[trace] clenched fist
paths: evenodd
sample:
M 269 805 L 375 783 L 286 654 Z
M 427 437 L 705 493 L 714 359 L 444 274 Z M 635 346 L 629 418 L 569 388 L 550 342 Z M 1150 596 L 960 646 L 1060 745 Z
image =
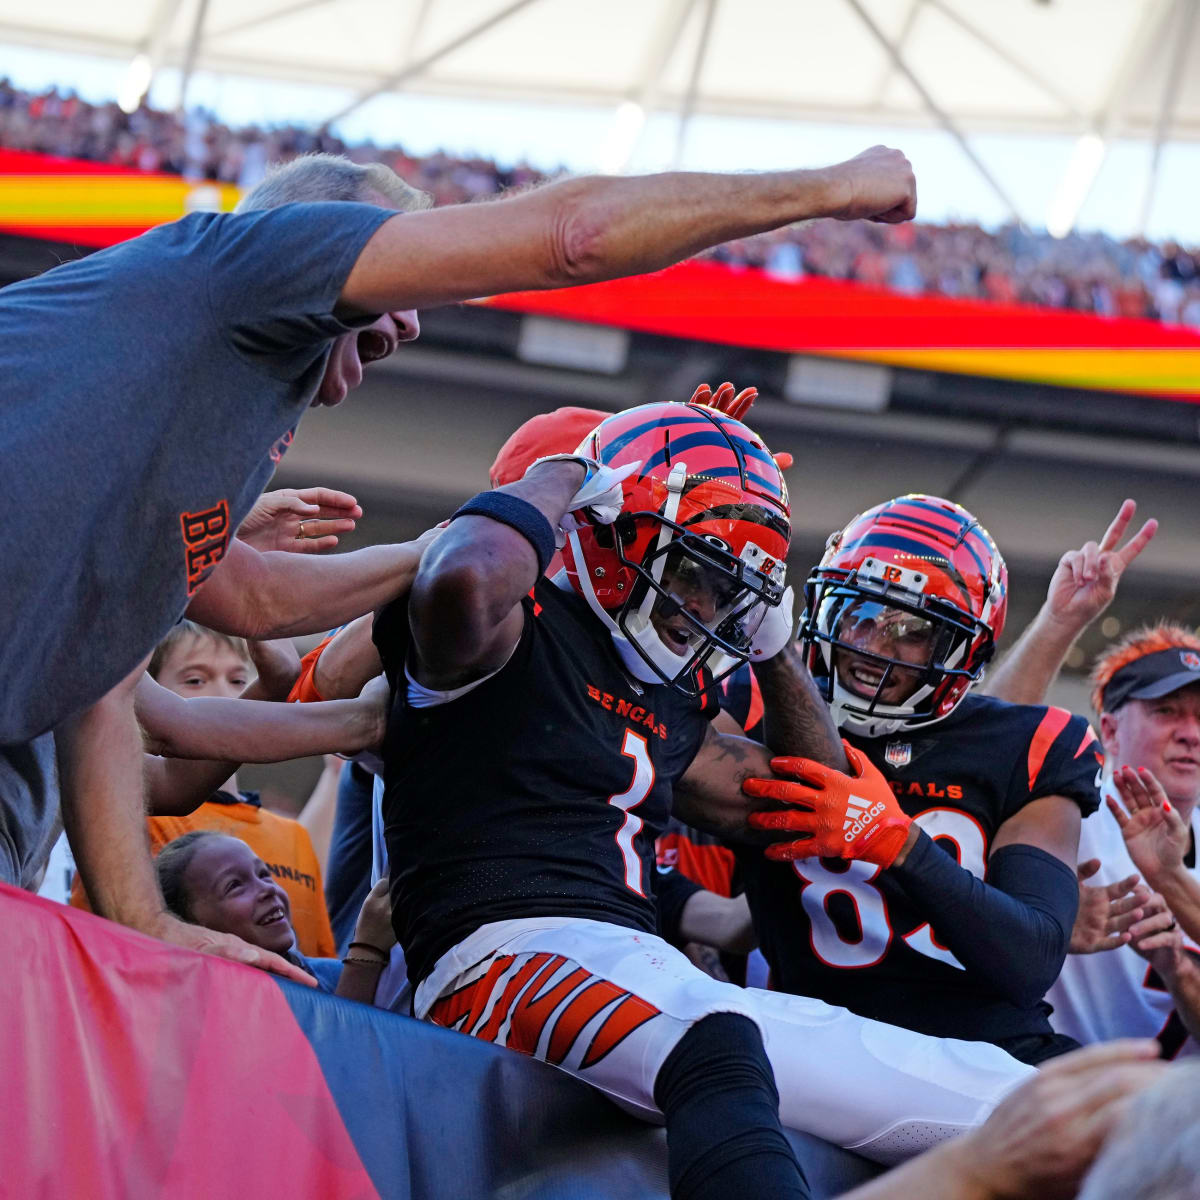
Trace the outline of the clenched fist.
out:
M 849 160 L 827 169 L 833 189 L 833 207 L 824 215 L 841 220 L 867 219 L 887 223 L 901 223 L 915 218 L 917 204 L 915 176 L 911 164 L 902 152 L 877 144 Z

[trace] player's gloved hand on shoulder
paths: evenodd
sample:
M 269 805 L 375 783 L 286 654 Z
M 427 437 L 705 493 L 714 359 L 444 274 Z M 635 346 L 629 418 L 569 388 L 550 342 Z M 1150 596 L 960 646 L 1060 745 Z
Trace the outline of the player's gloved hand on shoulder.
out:
M 556 534 L 556 541 L 559 548 L 564 544 L 565 536 L 585 523 L 611 525 L 620 513 L 624 499 L 622 484 L 626 478 L 635 473 L 641 465 L 639 461 L 615 467 L 609 467 L 585 456 L 573 454 L 556 454 L 542 457 L 534 461 L 527 470 L 549 462 L 570 461 L 579 463 L 585 470 L 584 480 L 570 501 Z
M 751 663 L 764 662 L 778 654 L 790 643 L 795 634 L 794 607 L 794 592 L 792 586 L 787 586 L 777 606 L 768 607 L 762 621 L 751 642 L 749 657 Z
M 749 778 L 743 784 L 743 791 L 751 797 L 780 801 L 789 806 L 785 810 L 752 812 L 747 821 L 753 829 L 808 835 L 797 840 L 772 844 L 764 850 L 765 856 L 779 862 L 811 857 L 831 857 L 871 862 L 885 868 L 893 864 L 907 839 L 912 822 L 900 807 L 885 777 L 862 753 L 843 742 L 852 773 L 848 775 L 811 760 L 798 757 L 776 757 L 771 760 L 771 771 L 786 778 Z

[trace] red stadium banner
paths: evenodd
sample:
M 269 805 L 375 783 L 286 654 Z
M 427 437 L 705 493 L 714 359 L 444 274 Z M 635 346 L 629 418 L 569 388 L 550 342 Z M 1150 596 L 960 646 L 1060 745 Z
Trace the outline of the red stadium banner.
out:
M 556 291 L 518 293 L 490 298 L 488 305 L 518 312 L 619 327 L 630 330 L 789 353 L 813 354 L 945 372 L 1161 396 L 1200 403 L 1200 331 L 1147 320 L 1106 318 L 1074 312 L 931 296 L 912 297 L 861 284 L 817 278 L 786 282 L 756 270 L 735 270 L 718 263 L 691 261 L 657 274 Z
M 862 284 L 817 278 L 786 281 L 756 270 L 737 270 L 712 262 L 692 261 L 658 274 L 559 291 L 522 293 L 492 298 L 485 303 L 513 311 L 757 349 L 828 356 L 934 371 L 1200 401 L 1200 331 L 1146 320 L 1108 318 L 1066 311 L 933 296 L 913 297 Z M 0 231 L 96 248 L 111 245 L 197 209 L 228 211 L 237 203 L 238 190 L 230 184 L 192 183 L 173 175 L 147 173 L 117 166 L 0 149 Z

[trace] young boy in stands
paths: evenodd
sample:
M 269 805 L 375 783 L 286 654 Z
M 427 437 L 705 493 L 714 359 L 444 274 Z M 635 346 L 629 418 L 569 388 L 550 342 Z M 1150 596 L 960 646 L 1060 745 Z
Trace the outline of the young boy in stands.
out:
M 309 957 L 332 957 L 336 950 L 326 908 L 320 868 L 307 831 L 298 821 L 263 809 L 257 793 L 240 791 L 236 771 L 206 802 L 187 815 L 149 817 L 148 822 L 152 852 L 156 854 L 164 844 L 195 830 L 208 830 L 233 836 L 246 843 L 265 863 L 288 896 L 299 950 Z M 160 685 L 185 698 L 208 696 L 237 698 L 256 673 L 246 640 L 220 634 L 184 619 L 175 626 L 154 652 L 147 671 Z M 86 908 L 86 900 L 78 878 L 72 892 L 72 904 Z

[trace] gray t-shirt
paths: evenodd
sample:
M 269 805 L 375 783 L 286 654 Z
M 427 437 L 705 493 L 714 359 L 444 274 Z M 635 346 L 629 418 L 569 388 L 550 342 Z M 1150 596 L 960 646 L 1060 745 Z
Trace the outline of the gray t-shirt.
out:
M 131 671 L 182 614 L 190 594 L 209 573 L 271 474 L 277 446 L 296 425 L 318 389 L 333 337 L 374 319 L 348 324 L 332 315 L 344 282 L 367 240 L 394 213 L 367 204 L 294 204 L 261 213 L 193 215 L 95 255 L 0 290 L 0 497 L 7 520 L 0 557 L 0 746 L 27 741 L 95 701 Z

